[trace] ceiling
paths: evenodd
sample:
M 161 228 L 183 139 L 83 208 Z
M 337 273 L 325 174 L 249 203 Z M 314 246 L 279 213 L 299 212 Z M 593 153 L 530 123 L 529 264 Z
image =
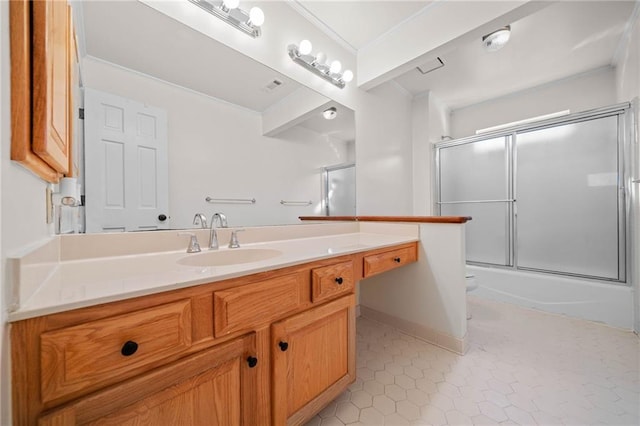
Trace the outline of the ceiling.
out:
M 322 135 L 329 136 L 335 139 L 347 142 L 355 141 L 356 137 L 355 124 L 355 115 L 354 111 L 334 102 L 325 105 L 317 111 L 312 114 L 304 121 L 297 126 L 306 128 Z M 337 111 L 337 115 L 333 120 L 328 120 L 323 117 L 322 112 L 331 107 L 335 107 Z
M 393 1 L 351 0 L 346 1 L 292 0 L 310 14 L 315 22 L 349 45 L 353 51 L 360 49 L 378 38 L 424 8 L 433 1 L 427 0 L 412 0 L 408 1 L 398 0 Z
M 424 75 L 413 69 L 394 80 L 413 95 L 431 91 L 452 110 L 612 64 L 627 22 L 631 18 L 635 1 L 602 1 L 559 1 L 511 24 L 512 34 L 510 42 L 500 51 L 489 53 L 484 51 L 480 40 L 456 46 L 440 56 L 445 63 L 444 67 Z M 89 1 L 83 3 L 87 54 L 256 111 L 263 111 L 301 87 L 298 83 L 196 31 L 189 28 L 138 2 L 103 2 Z M 307 18 L 334 38 L 356 50 L 381 38 L 390 30 L 399 26 L 419 13 L 429 13 L 430 0 L 392 1 L 359 0 L 341 1 L 293 0 L 296 8 L 303 11 Z M 275 79 L 284 83 L 271 93 L 263 89 Z
M 634 0 L 588 0 L 584 1 L 558 1 L 512 24 L 512 39 L 502 50 L 490 53 L 484 51 L 480 40 L 452 47 L 450 51 L 440 56 L 446 66 L 425 75 L 414 69 L 394 80 L 413 95 L 431 91 L 453 110 L 459 108 L 613 64 L 615 53 L 635 5 Z M 293 0 L 308 13 L 307 18 L 330 35 L 357 50 L 384 37 L 392 29 L 401 25 L 419 13 L 429 13 L 429 1 L 384 1 L 369 0 L 347 1 Z
M 252 59 L 198 32 L 139 2 L 129 1 L 87 1 L 82 3 L 83 22 L 86 51 L 89 55 L 219 99 L 260 112 L 302 87 L 296 82 Z M 283 83 L 271 92 L 264 88 L 276 79 Z M 189 5 L 199 10 L 197 6 Z
M 429 90 L 451 108 L 455 109 L 613 64 L 615 53 L 634 7 L 634 1 L 571 1 L 555 3 L 537 12 L 511 24 L 511 39 L 505 47 L 495 52 L 485 52 L 480 39 L 458 47 L 454 50 L 440 56 L 446 66 L 425 75 L 414 69 L 395 79 L 403 87 L 414 95 Z

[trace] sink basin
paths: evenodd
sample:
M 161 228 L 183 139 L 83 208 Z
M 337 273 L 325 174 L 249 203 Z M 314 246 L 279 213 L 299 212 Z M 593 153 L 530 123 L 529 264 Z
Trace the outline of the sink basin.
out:
M 281 251 L 273 249 L 230 249 L 232 250 L 214 251 L 210 251 L 186 256 L 178 260 L 177 263 L 188 266 L 198 266 L 202 267 L 211 266 L 224 266 L 247 263 L 260 261 L 273 258 L 282 255 Z

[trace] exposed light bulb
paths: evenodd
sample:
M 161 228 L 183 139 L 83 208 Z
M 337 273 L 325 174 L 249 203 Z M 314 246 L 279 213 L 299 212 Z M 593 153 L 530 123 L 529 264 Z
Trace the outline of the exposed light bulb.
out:
M 305 55 L 307 55 L 311 53 L 312 49 L 312 45 L 310 41 L 305 39 L 300 42 L 300 45 L 298 50 L 300 54 Z
M 224 8 L 229 9 L 236 9 L 239 5 L 240 0 L 223 0 L 223 4 Z
M 331 62 L 330 68 L 330 72 L 334 74 L 336 74 L 340 72 L 342 68 L 342 65 L 340 61 L 336 60 L 335 60 Z
M 352 71 L 350 70 L 345 70 L 342 77 L 342 80 L 348 83 L 349 82 L 353 80 L 354 75 Z
M 319 65 L 325 64 L 327 57 L 325 56 L 327 55 L 322 52 L 318 52 L 316 55 L 315 60 L 314 62 Z
M 262 25 L 263 25 L 265 19 L 264 12 L 258 7 L 252 7 L 249 12 L 249 19 L 248 23 L 258 27 Z

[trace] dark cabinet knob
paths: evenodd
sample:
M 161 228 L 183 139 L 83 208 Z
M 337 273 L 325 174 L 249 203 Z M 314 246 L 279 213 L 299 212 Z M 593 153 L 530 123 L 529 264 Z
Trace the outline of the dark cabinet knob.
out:
M 124 356 L 130 356 L 134 354 L 136 352 L 138 348 L 138 344 L 136 342 L 132 341 L 129 341 L 125 342 L 121 349 L 121 354 Z
M 251 368 L 253 368 L 257 365 L 258 361 L 259 360 L 255 357 L 251 356 L 250 355 L 247 359 L 248 366 Z
M 164 222 L 167 218 L 168 217 L 164 214 L 160 214 L 158 217 L 158 220 L 162 222 Z
M 397 263 L 400 263 L 401 262 L 401 258 L 399 257 L 395 257 L 393 260 Z
M 278 344 L 280 348 L 283 352 L 287 350 L 289 346 L 287 342 L 283 341 L 280 341 Z
M 337 277 L 336 279 L 335 277 L 335 282 L 339 285 L 343 284 L 343 278 L 341 277 Z

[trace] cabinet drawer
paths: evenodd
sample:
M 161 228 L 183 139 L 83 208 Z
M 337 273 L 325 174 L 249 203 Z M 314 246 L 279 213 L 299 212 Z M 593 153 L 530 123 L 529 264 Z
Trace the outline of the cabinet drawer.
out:
M 215 336 L 219 337 L 241 330 L 251 330 L 260 325 L 268 323 L 298 309 L 309 301 L 309 280 L 305 278 L 305 273 L 296 273 L 257 282 L 239 287 L 214 292 L 214 322 Z
M 311 271 L 312 283 L 312 302 L 317 302 L 330 299 L 340 295 L 347 294 L 353 292 L 355 283 L 354 280 L 354 265 L 352 260 L 310 270 Z
M 391 250 L 376 254 L 370 255 L 364 257 L 364 278 L 369 277 L 416 261 L 417 259 L 417 246 L 413 244 L 413 246 Z
M 171 303 L 135 312 L 41 334 L 41 370 L 42 398 L 44 403 L 82 390 L 93 390 L 119 381 L 155 367 L 160 364 L 162 359 L 186 350 L 191 346 L 191 305 L 189 299 Z

